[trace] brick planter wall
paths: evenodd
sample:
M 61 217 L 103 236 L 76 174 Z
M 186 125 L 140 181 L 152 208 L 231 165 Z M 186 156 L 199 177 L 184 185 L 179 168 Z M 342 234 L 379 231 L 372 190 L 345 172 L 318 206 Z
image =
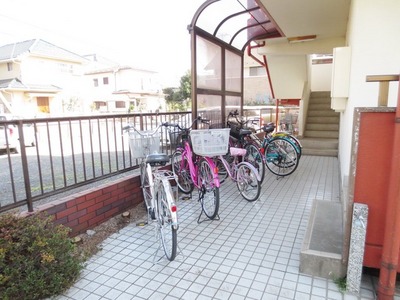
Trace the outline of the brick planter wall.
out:
M 134 207 L 143 201 L 143 195 L 140 186 L 140 176 L 130 176 L 93 188 L 66 197 L 38 207 L 34 212 L 45 212 L 55 217 L 54 223 L 58 224 L 62 224 L 72 229 L 71 236 L 75 236 L 88 230 L 121 213 Z M 21 215 L 27 216 L 31 214 L 26 212 Z

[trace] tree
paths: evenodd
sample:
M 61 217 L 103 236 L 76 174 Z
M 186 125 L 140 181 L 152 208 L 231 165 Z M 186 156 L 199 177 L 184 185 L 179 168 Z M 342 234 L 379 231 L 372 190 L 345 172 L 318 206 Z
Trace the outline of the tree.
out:
M 167 104 L 170 111 L 186 111 L 191 105 L 191 73 L 189 69 L 184 76 L 182 76 L 180 80 L 180 87 L 178 88 L 170 87 L 163 89 L 163 93 L 164 93 Z

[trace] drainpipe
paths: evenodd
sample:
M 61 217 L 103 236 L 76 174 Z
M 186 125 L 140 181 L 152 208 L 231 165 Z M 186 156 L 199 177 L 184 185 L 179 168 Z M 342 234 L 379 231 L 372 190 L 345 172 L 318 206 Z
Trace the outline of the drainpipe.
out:
M 400 242 L 400 186 L 398 181 L 400 177 L 400 85 L 399 85 L 397 106 L 395 118 L 394 139 L 392 154 L 392 161 L 389 180 L 389 187 L 387 208 L 385 226 L 384 239 L 382 252 L 382 256 L 378 288 L 378 300 L 392 300 L 395 292 L 396 278 L 398 266 L 398 261 Z

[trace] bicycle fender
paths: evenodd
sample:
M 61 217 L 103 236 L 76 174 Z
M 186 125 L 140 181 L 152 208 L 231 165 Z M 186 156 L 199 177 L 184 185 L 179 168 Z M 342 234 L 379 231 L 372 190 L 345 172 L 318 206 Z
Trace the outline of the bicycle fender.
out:
M 167 178 L 162 178 L 161 180 L 165 190 L 168 204 L 169 207 L 176 206 L 176 204 L 175 200 L 173 196 L 174 195 L 170 182 Z M 178 223 L 177 216 L 177 212 L 175 211 L 176 212 L 171 212 L 172 222 L 172 227 L 173 225 L 175 229 L 178 229 Z
M 261 177 L 257 169 L 251 164 L 247 162 L 240 162 L 237 166 L 239 167 L 240 165 L 244 165 L 248 166 L 251 170 L 255 172 L 256 176 L 258 181 L 261 181 Z
M 219 179 L 218 172 L 214 171 L 216 170 L 216 166 L 214 162 L 211 158 L 207 157 L 202 157 L 205 159 L 206 159 L 212 168 L 213 172 L 213 181 L 216 187 L 218 188 L 220 187 L 220 183 Z

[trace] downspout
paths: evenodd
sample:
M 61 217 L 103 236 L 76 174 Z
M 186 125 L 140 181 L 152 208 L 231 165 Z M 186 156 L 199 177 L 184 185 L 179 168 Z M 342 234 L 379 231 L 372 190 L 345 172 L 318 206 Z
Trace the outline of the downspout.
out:
M 275 98 L 270 74 L 268 65 L 267 60 L 265 55 L 263 55 L 263 61 L 260 60 L 251 53 L 251 50 L 254 48 L 259 48 L 265 46 L 265 41 L 264 41 L 260 44 L 255 45 L 257 46 L 253 46 L 249 45 L 247 49 L 248 55 L 249 56 L 259 63 L 260 65 L 264 66 L 266 70 L 271 91 L 272 97 Z
M 395 117 L 394 138 L 392 153 L 392 161 L 389 180 L 389 185 L 388 198 L 383 246 L 380 273 L 378 287 L 378 299 L 383 300 L 393 299 L 396 285 L 396 277 L 397 273 L 400 242 L 400 186 L 398 181 L 400 177 L 400 86 L 399 84 L 398 97 Z

